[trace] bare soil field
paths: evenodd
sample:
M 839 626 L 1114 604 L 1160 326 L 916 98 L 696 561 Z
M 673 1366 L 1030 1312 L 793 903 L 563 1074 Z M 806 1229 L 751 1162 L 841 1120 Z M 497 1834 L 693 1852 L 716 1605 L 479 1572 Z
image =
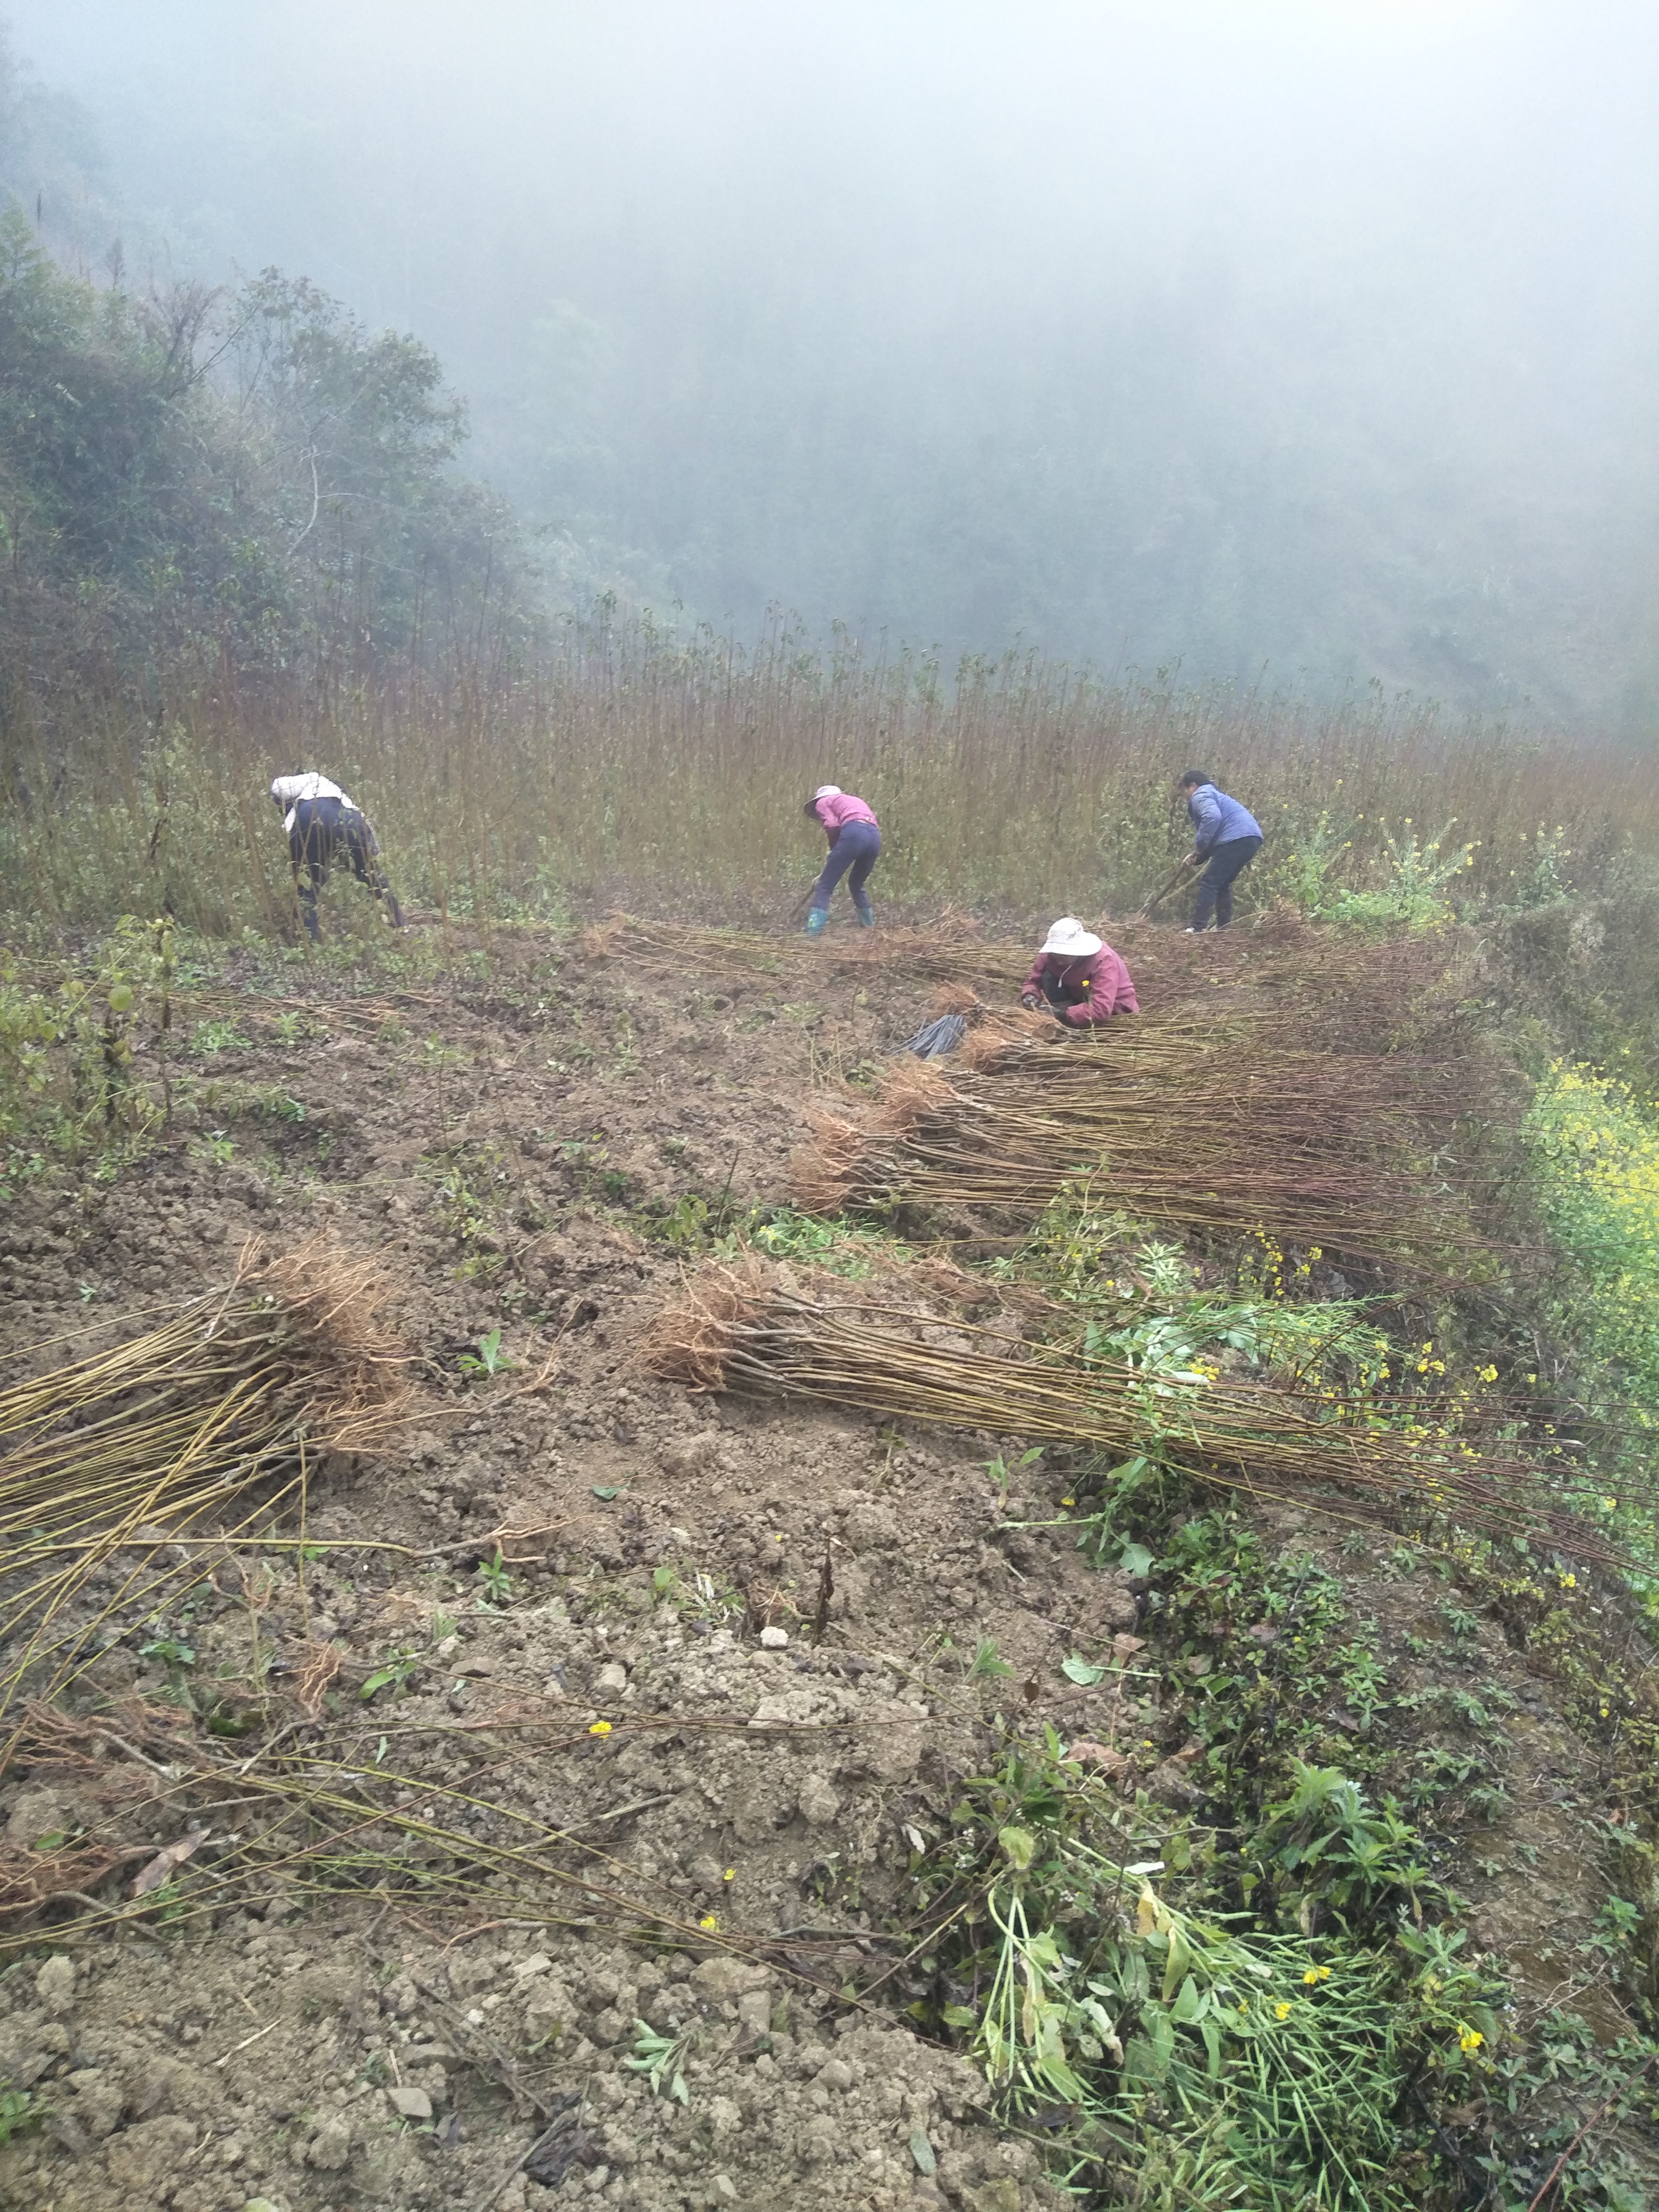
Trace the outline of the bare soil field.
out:
M 964 1789 L 1023 1742 L 1054 1741 L 1139 1860 L 1205 1820 L 1210 1654 L 1261 1626 L 1241 1597 L 1224 1620 L 1177 1616 L 1157 1575 L 1091 1564 L 1064 1520 L 1073 1472 L 1063 1454 L 1025 1461 L 1018 1440 L 805 1405 L 692 1393 L 653 1376 L 641 1356 L 697 1243 L 783 1201 L 806 1107 L 878 1070 L 924 1017 L 939 975 L 846 941 L 781 949 L 775 971 L 623 927 L 601 936 L 504 935 L 430 987 L 232 966 L 182 1002 L 173 1128 L 112 1181 L 31 1185 L 0 1219 L 0 1350 L 16 1375 L 131 1334 L 159 1307 L 229 1283 L 251 1239 L 284 1251 L 318 1237 L 379 1264 L 416 1399 L 387 1449 L 311 1466 L 302 1519 L 274 1515 L 269 1543 L 202 1551 L 205 1580 L 140 1616 L 112 1609 L 58 1727 L 25 1726 L 0 1790 L 0 1906 L 28 1938 L 0 1978 L 0 2075 L 33 2109 L 0 2153 L 0 2205 L 64 2212 L 605 2205 L 1031 2212 L 1071 2202 L 1039 2128 L 1000 2126 L 983 2071 L 936 2027 L 945 1956 L 927 1862 L 947 1844 Z M 1486 1956 L 1526 2018 L 1569 2009 L 1605 2045 L 1632 2024 L 1596 1930 L 1626 1785 L 1493 1600 L 1465 1595 L 1384 1528 L 1265 1502 L 1239 1508 L 1266 1575 L 1294 1560 L 1370 1632 L 1385 1718 L 1322 1679 L 1310 1739 L 1331 1765 L 1381 1737 L 1399 1774 L 1443 1765 L 1424 1825 L 1434 1875 L 1468 1900 L 1465 1961 Z M 1261 947 L 1243 928 L 1217 947 L 1149 930 L 1138 973 L 1248 997 Z M 1282 1701 L 1319 1674 L 1290 1613 L 1255 1648 L 1283 1637 Z M 257 1795 L 279 1768 L 310 1796 Z M 149 1911 L 133 1887 L 169 1852 Z M 986 950 L 1004 990 L 1021 951 Z

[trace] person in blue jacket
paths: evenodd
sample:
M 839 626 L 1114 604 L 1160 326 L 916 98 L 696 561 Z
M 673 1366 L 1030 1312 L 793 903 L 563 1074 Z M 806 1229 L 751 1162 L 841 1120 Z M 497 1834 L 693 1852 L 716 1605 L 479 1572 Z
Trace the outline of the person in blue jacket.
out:
M 1264 842 L 1259 823 L 1240 802 L 1218 789 L 1207 774 L 1195 769 L 1186 772 L 1179 781 L 1194 829 L 1194 847 L 1183 865 L 1204 869 L 1198 884 L 1189 933 L 1229 926 L 1233 917 L 1232 884 L 1238 874 L 1255 856 Z

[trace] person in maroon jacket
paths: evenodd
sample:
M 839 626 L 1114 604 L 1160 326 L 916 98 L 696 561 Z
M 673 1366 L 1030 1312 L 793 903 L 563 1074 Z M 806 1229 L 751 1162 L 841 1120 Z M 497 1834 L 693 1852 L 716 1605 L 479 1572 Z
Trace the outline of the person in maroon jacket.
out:
M 1139 1012 L 1132 977 L 1121 957 L 1074 917 L 1065 917 L 1054 922 L 1026 979 L 1022 994 L 1021 1005 L 1034 1011 L 1046 1002 L 1063 1026 L 1086 1029 L 1121 1013 Z

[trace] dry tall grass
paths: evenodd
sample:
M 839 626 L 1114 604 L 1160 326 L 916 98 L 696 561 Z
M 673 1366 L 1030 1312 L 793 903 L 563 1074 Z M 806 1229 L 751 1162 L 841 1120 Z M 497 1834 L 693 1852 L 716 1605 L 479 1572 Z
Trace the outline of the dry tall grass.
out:
M 1349 881 L 1363 881 L 1382 822 L 1478 845 L 1460 892 L 1501 899 L 1537 870 L 1539 830 L 1563 827 L 1574 882 L 1597 888 L 1620 853 L 1659 840 L 1659 781 L 1650 760 L 1611 744 L 1457 720 L 1424 702 L 1364 693 L 1334 706 L 1256 692 L 1105 680 L 1030 658 L 969 663 L 952 678 L 924 655 L 817 653 L 781 627 L 750 650 L 705 634 L 687 642 L 638 621 L 571 623 L 533 665 L 484 641 L 431 663 L 338 662 L 305 693 L 248 690 L 222 667 L 160 671 L 152 711 L 136 725 L 112 682 L 106 714 L 89 712 L 73 758 L 41 758 L 20 717 L 10 740 L 9 800 L 0 817 L 0 869 L 15 915 L 96 924 L 122 912 L 172 911 L 214 933 L 279 926 L 292 914 L 285 848 L 265 788 L 273 772 L 312 764 L 337 776 L 375 818 L 401 890 L 450 912 L 538 913 L 605 893 L 714 911 L 805 887 L 823 844 L 801 812 L 802 795 L 825 778 L 862 791 L 879 811 L 885 840 L 877 890 L 884 900 L 1130 911 L 1160 878 L 1187 836 L 1172 781 L 1188 764 L 1207 769 L 1256 808 L 1270 836 L 1244 886 L 1255 904 L 1291 886 L 1321 817 Z

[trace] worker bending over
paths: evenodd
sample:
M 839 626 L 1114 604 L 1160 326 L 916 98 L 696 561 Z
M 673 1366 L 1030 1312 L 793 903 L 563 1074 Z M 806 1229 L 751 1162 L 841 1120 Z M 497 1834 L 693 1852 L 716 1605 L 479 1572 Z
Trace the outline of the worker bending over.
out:
M 1021 1004 L 1032 1011 L 1047 1003 L 1063 1026 L 1086 1029 L 1121 1013 L 1139 1012 L 1132 977 L 1122 957 L 1074 917 L 1065 917 L 1054 923 L 1023 987 Z
M 1241 803 L 1218 789 L 1211 778 L 1203 771 L 1189 770 L 1179 781 L 1195 831 L 1194 848 L 1182 865 L 1191 867 L 1204 866 L 1198 885 L 1188 934 L 1215 926 L 1218 929 L 1230 925 L 1233 917 L 1232 885 L 1234 879 L 1258 853 L 1264 839 L 1258 822 Z
M 809 934 L 821 933 L 828 922 L 830 903 L 835 887 L 844 873 L 859 924 L 865 927 L 874 926 L 874 911 L 865 887 L 882 848 L 878 818 L 866 801 L 830 784 L 819 787 L 803 810 L 819 822 L 829 840 L 830 850 L 826 863 L 811 894 L 806 930 Z
M 343 856 L 356 877 L 385 907 L 394 927 L 404 927 L 401 910 L 388 883 L 373 825 L 338 785 L 318 773 L 306 773 L 274 778 L 270 793 L 279 808 L 285 808 L 284 826 L 289 835 L 291 865 L 305 927 L 314 942 L 321 936 L 316 902 L 336 858 Z

